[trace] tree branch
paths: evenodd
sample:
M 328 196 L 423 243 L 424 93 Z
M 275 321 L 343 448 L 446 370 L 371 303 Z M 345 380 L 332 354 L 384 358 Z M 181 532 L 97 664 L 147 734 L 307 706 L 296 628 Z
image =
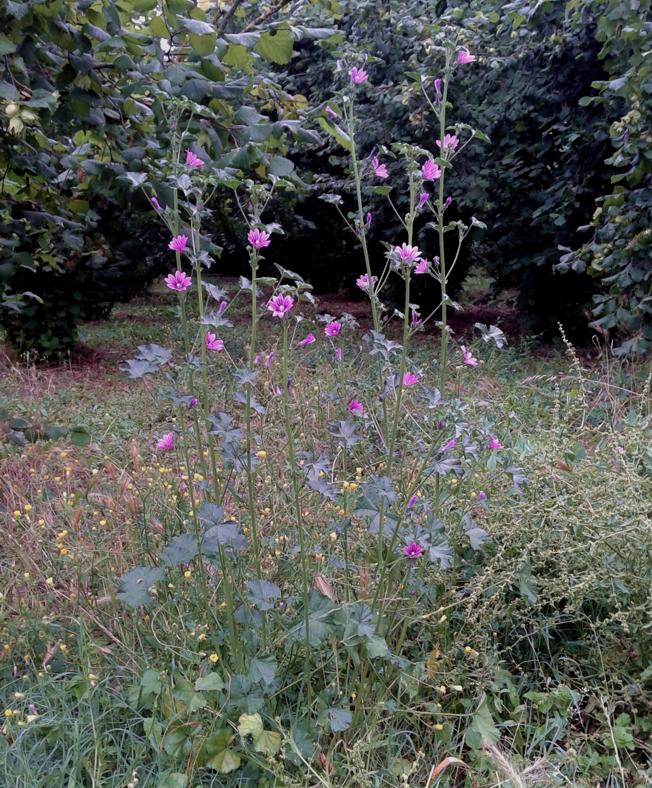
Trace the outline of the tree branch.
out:
M 217 36 L 220 37 L 224 32 L 230 20 L 235 13 L 239 6 L 242 4 L 243 0 L 234 0 L 233 2 L 221 19 L 219 24 L 217 27 Z

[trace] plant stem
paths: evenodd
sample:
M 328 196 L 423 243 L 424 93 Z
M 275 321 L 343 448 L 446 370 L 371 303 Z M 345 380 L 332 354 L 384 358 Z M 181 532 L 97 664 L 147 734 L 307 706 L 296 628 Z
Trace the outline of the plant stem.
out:
M 310 674 L 309 594 L 309 579 L 307 559 L 307 548 L 304 531 L 300 497 L 299 472 L 297 467 L 293 431 L 290 417 L 289 402 L 288 338 L 288 320 L 283 320 L 282 385 L 282 396 L 288 456 L 292 481 L 295 514 L 300 551 L 302 583 L 302 597 L 305 638 L 304 690 L 309 703 L 311 694 Z

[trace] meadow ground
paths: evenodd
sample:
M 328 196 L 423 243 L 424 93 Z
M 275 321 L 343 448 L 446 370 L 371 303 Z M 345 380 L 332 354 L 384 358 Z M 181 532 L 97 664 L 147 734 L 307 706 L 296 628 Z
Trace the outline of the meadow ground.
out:
M 299 717 L 265 706 L 266 732 L 247 730 L 240 711 L 260 721 L 258 700 L 238 707 L 228 735 L 214 722 L 230 710 L 225 633 L 197 601 L 221 585 L 220 573 L 195 558 L 172 570 L 152 605 L 130 608 L 115 599 L 117 577 L 152 558 L 168 538 L 183 531 L 189 509 L 211 498 L 200 464 L 184 467 L 180 457 L 155 452 L 155 441 L 176 418 L 169 403 L 154 396 L 167 385 L 164 374 L 131 382 L 118 367 L 141 344 L 179 345 L 174 299 L 159 292 L 147 299 L 116 307 L 109 319 L 84 325 L 81 354 L 71 363 L 48 367 L 18 366 L 5 355 L 0 372 L 0 519 L 4 541 L 0 557 L 0 708 L 4 713 L 0 742 L 0 785 L 11 787 L 262 785 L 614 785 L 643 785 L 652 782 L 652 638 L 649 615 L 652 544 L 652 464 L 649 366 L 627 364 L 593 348 L 583 353 L 538 350 L 522 338 L 501 351 L 483 344 L 477 352 L 483 361 L 472 377 L 461 365 L 453 371 L 450 398 L 464 403 L 465 419 L 492 425 L 510 453 L 510 483 L 487 462 L 463 477 L 448 474 L 442 481 L 448 515 L 466 506 L 482 534 L 473 550 L 461 546 L 450 561 L 440 562 L 431 594 L 417 605 L 408 602 L 386 637 L 399 677 L 378 704 L 347 681 L 358 658 L 352 650 L 344 660 L 333 629 L 319 663 L 325 688 L 314 701 L 314 717 L 337 705 L 341 716 L 316 731 L 293 727 Z M 326 601 L 364 599 L 370 574 L 358 563 L 354 577 L 343 570 L 342 535 L 328 524 L 350 516 L 352 542 L 358 539 L 352 495 L 379 463 L 355 448 L 348 468 L 332 470 L 339 486 L 336 500 L 304 499 L 314 585 Z M 272 483 L 284 470 L 275 465 L 274 422 L 261 426 L 257 499 L 265 574 L 295 572 L 286 499 Z M 345 373 L 337 373 L 328 354 L 317 349 L 310 364 L 296 371 L 293 386 L 300 447 L 312 450 L 319 429 L 314 414 L 338 410 L 327 388 L 365 376 L 364 356 L 356 356 Z M 273 665 L 300 676 L 299 648 L 289 649 L 271 632 Z M 436 345 L 432 335 L 419 335 L 414 348 L 414 363 L 427 370 Z M 233 359 L 245 354 L 246 334 L 237 317 L 225 340 Z M 211 384 L 217 391 L 230 374 L 226 356 L 211 366 Z M 226 518 L 236 519 L 247 512 L 243 495 L 223 502 Z M 261 322 L 261 348 L 275 342 L 270 324 Z M 214 609 L 223 620 L 225 603 L 216 591 Z M 246 746 L 257 734 L 269 736 L 260 746 Z M 216 692 L 214 705 L 200 694 Z M 201 743 L 189 743 L 200 728 Z

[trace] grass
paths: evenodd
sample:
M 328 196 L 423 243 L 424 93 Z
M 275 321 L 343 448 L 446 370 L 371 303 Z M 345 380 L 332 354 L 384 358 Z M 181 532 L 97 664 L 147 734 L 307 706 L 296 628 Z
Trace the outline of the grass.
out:
M 291 677 L 301 678 L 300 648 L 286 646 L 287 629 L 270 630 L 267 637 L 289 684 L 276 690 L 276 715 L 266 711 L 265 723 L 282 744 L 283 757 L 254 751 L 227 712 L 237 690 L 220 706 L 210 692 L 198 699 L 194 681 L 213 672 L 210 655 L 216 654 L 222 680 L 228 677 L 221 571 L 197 560 L 171 572 L 152 607 L 126 608 L 115 600 L 116 578 L 137 564 L 149 564 L 168 537 L 189 527 L 192 499 L 208 496 L 201 473 L 153 452 L 154 441 L 175 418 L 169 402 L 156 396 L 167 384 L 160 376 L 129 383 L 117 368 L 139 343 L 179 344 L 174 310 L 168 297 L 156 292 L 151 299 L 120 307 L 108 320 L 85 325 L 82 340 L 87 350 L 76 363 L 43 369 L 18 367 L 5 358 L 0 387 L 3 471 L 0 481 L 5 534 L 0 605 L 0 706 L 4 711 L 0 784 L 26 786 L 142 786 L 255 785 L 642 785 L 650 780 L 652 644 L 649 633 L 652 473 L 649 368 L 612 361 L 605 353 L 579 358 L 572 352 L 538 352 L 524 340 L 502 352 L 478 346 L 483 363 L 475 375 L 455 369 L 452 396 L 463 403 L 464 418 L 498 433 L 529 482 L 519 493 L 487 463 L 462 478 L 443 477 L 446 512 L 469 511 L 488 537 L 478 552 L 468 548 L 462 532 L 450 531 L 459 561 L 421 582 L 429 588 L 425 607 L 414 607 L 409 593 L 387 601 L 398 612 L 386 639 L 405 661 L 390 696 L 381 702 L 347 683 L 357 661 L 334 639 L 321 655 L 315 682 L 326 685 L 313 702 L 352 713 L 356 735 L 319 733 L 310 756 L 282 703 L 302 704 Z M 335 472 L 347 481 L 335 502 L 311 502 L 305 516 L 312 568 L 323 594 L 363 600 L 370 580 L 363 565 L 350 577 L 340 569 L 345 536 L 331 524 L 351 518 L 351 550 L 367 538 L 353 516 L 355 490 L 375 469 L 375 460 L 356 447 L 349 466 Z M 273 415 L 261 419 L 257 500 L 264 546 L 263 571 L 295 573 L 287 495 L 281 492 L 285 470 L 275 454 Z M 296 375 L 293 404 L 301 414 L 297 440 L 303 449 L 318 447 L 319 418 L 339 413 L 326 384 L 335 375 L 328 355 L 319 354 Z M 208 744 L 225 726 L 249 765 L 233 772 L 209 764 Z M 435 354 L 433 337 L 419 335 L 413 361 L 428 376 Z M 233 356 L 244 353 L 243 313 L 236 313 L 228 344 Z M 225 504 L 227 518 L 246 512 L 245 491 L 239 488 Z M 216 390 L 227 374 L 228 363 L 220 358 L 210 373 Z M 261 321 L 261 348 L 276 340 L 269 322 Z M 351 362 L 362 383 L 362 355 Z M 46 439 L 53 425 L 61 428 L 59 437 Z M 488 504 L 478 503 L 478 491 L 487 492 Z M 188 725 L 197 733 L 189 750 Z M 206 609 L 205 590 L 216 603 Z M 266 372 L 261 387 L 272 386 Z

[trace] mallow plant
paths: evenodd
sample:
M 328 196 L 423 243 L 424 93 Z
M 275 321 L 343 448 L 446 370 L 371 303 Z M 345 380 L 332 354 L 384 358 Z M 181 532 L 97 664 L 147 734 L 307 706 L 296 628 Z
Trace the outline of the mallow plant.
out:
M 492 502 L 484 490 L 474 488 L 474 470 L 500 471 L 515 489 L 525 481 L 513 463 L 502 421 L 474 411 L 456 392 L 474 384 L 484 347 L 506 341 L 498 328 L 482 326 L 475 346 L 458 345 L 448 325 L 446 282 L 458 256 L 446 261 L 444 235 L 453 231 L 461 244 L 471 228 L 446 219 L 456 159 L 479 131 L 448 123 L 448 86 L 458 70 L 470 67 L 475 59 L 465 49 L 444 45 L 442 76 L 422 78 L 423 96 L 438 121 L 431 152 L 401 141 L 364 152 L 357 150 L 355 105 L 361 91 L 373 90 L 373 67 L 358 63 L 341 69 L 345 83 L 325 108 L 315 111 L 320 123 L 351 155 L 352 194 L 329 197 L 360 244 L 362 265 L 356 284 L 369 297 L 371 328 L 365 332 L 351 316 L 317 313 L 310 286 L 296 271 L 278 266 L 274 277 L 260 275 L 265 253 L 282 230 L 268 213 L 274 193 L 292 185 L 275 176 L 250 178 L 214 167 L 193 140 L 185 108 L 175 112 L 170 157 L 142 187 L 170 233 L 171 270 L 164 283 L 178 303 L 178 342 L 173 349 L 146 344 L 122 368 L 133 379 L 154 376 L 169 404 L 168 419 L 152 446 L 174 470 L 179 502 L 160 535 L 147 537 L 143 563 L 118 579 L 118 598 L 133 609 L 148 606 L 159 611 L 145 622 L 135 613 L 135 627 L 166 627 L 170 637 L 157 636 L 135 698 L 149 743 L 169 757 L 170 774 L 203 768 L 269 784 L 294 774 L 295 784 L 357 784 L 362 769 L 374 769 L 383 785 L 430 767 L 421 751 L 436 733 L 445 748 L 461 719 L 484 712 L 472 696 L 448 698 L 434 666 L 452 635 L 446 611 L 455 606 L 456 591 L 491 551 L 491 538 L 481 524 Z M 250 272 L 233 291 L 212 277 L 216 249 L 204 231 L 215 191 L 230 190 L 243 222 Z M 407 194 L 408 213 L 398 216 L 406 234 L 388 247 L 384 261 L 372 261 L 365 235 L 373 218 L 363 199 L 368 183 L 392 199 L 386 162 L 402 161 L 400 189 Z M 425 316 L 411 299 L 413 277 L 432 276 L 440 283 L 441 305 Z M 428 260 L 415 242 L 415 225 L 426 215 L 438 240 L 439 255 Z M 414 336 L 432 324 L 439 352 L 413 349 Z M 387 308 L 382 292 L 393 279 L 402 285 L 403 309 Z M 243 313 L 249 319 L 245 351 L 236 352 Z

